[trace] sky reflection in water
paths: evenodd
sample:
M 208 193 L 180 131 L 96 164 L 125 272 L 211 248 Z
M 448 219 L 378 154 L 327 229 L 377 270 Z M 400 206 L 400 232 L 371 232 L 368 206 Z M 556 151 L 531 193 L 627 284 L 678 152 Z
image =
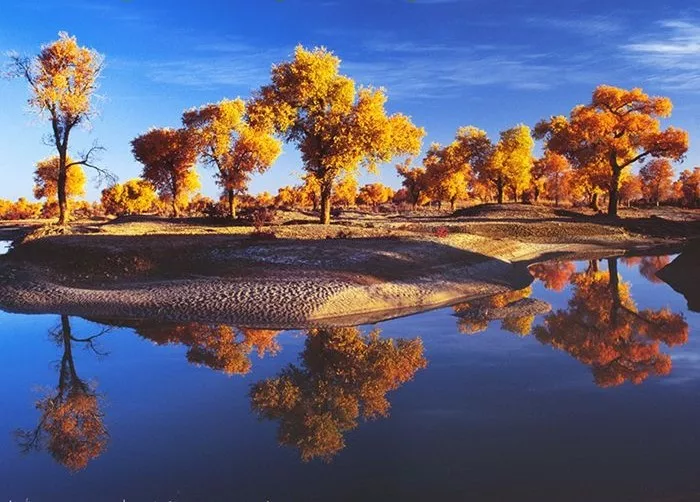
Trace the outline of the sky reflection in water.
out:
M 450 308 L 362 327 L 289 332 L 191 324 L 171 325 L 149 321 L 87 320 L 57 316 L 23 316 L 0 313 L 0 343 L 3 379 L 0 448 L 0 497 L 17 500 L 229 500 L 233 493 L 242 500 L 415 500 L 474 497 L 481 500 L 651 500 L 700 492 L 697 426 L 700 421 L 700 343 L 697 339 L 700 315 L 688 311 L 684 298 L 654 276 L 668 256 L 584 262 L 558 262 L 532 267 L 537 280 L 526 290 L 461 304 Z

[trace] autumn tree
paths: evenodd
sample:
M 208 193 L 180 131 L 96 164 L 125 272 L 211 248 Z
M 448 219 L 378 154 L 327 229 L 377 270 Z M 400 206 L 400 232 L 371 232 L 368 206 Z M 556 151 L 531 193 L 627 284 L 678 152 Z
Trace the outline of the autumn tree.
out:
M 79 46 L 75 38 L 61 31 L 57 40 L 42 47 L 40 53 L 32 58 L 11 54 L 11 75 L 24 78 L 28 82 L 30 89 L 29 105 L 51 123 L 51 141 L 57 152 L 58 160 L 56 187 L 59 210 L 59 224 L 66 224 L 69 219 L 67 182 L 69 169 L 74 166 L 87 166 L 96 169 L 100 174 L 109 176 L 108 172 L 93 165 L 93 155 L 102 148 L 95 145 L 81 155 L 79 160 L 68 160 L 70 134 L 76 126 L 87 124 L 95 111 L 92 102 L 103 65 L 103 57 L 94 50 Z
M 643 197 L 642 182 L 639 176 L 635 175 L 628 176 L 620 182 L 619 196 L 620 202 L 625 203 L 629 207 L 632 201 L 641 199 Z
M 338 205 L 346 207 L 355 205 L 358 194 L 358 182 L 356 176 L 349 174 L 341 176 L 335 181 L 331 199 L 332 204 L 337 206 Z
M 695 167 L 692 171 L 688 170 L 685 170 L 680 173 L 678 181 L 679 185 L 679 190 L 681 198 L 681 202 L 686 206 L 691 207 L 696 207 L 700 206 L 700 167 Z
M 252 173 L 263 173 L 274 163 L 281 153 L 281 143 L 271 135 L 268 131 L 253 127 L 249 124 L 246 114 L 246 104 L 241 98 L 233 100 L 225 99 L 215 104 L 209 104 L 184 112 L 182 119 L 183 125 L 195 132 L 198 137 L 199 152 L 202 163 L 217 168 L 217 182 L 224 190 L 228 198 L 230 218 L 236 218 L 236 197 L 246 191 Z
M 115 215 L 138 214 L 144 213 L 153 209 L 157 202 L 158 198 L 154 188 L 150 182 L 142 179 L 133 179 L 121 184 L 117 183 L 103 190 L 101 196 L 101 203 L 106 213 Z
M 287 208 L 293 208 L 299 206 L 303 199 L 305 194 L 297 187 L 289 186 L 279 187 L 277 194 L 274 199 L 274 205 L 278 207 Z
M 321 186 L 319 182 L 312 173 L 307 173 L 302 178 L 302 184 L 300 187 L 300 191 L 304 200 L 309 202 L 313 211 L 317 210 L 319 205 Z
M 541 194 L 545 193 L 548 198 L 555 201 L 555 205 L 559 206 L 560 202 L 568 197 L 570 193 L 570 168 L 568 160 L 563 156 L 547 150 L 542 157 L 534 162 L 532 169 L 532 182 L 535 202 L 537 202 Z
M 490 182 L 496 191 L 498 204 L 503 204 L 505 189 L 510 187 L 516 201 L 523 190 L 530 186 L 534 144 L 529 127 L 521 124 L 500 133 L 500 138 L 487 162 L 483 162 L 478 172 L 481 179 Z
M 616 217 L 619 197 L 619 186 L 622 174 L 626 168 L 649 157 L 681 160 L 688 149 L 688 133 L 673 127 L 662 130 L 659 119 L 670 116 L 673 107 L 670 99 L 663 97 L 651 97 L 638 88 L 627 90 L 601 84 L 594 92 L 591 104 L 575 106 L 569 117 L 557 116 L 541 122 L 535 128 L 535 136 L 545 140 L 548 149 L 566 156 L 576 169 L 594 164 L 606 165 L 608 171 L 609 215 Z
M 671 196 L 674 173 L 671 163 L 666 159 L 659 158 L 652 160 L 641 168 L 639 172 L 639 176 L 642 186 L 642 191 L 646 199 L 650 202 L 654 203 L 658 206 L 661 201 L 664 201 Z
M 256 195 L 255 199 L 255 204 L 259 207 L 269 207 L 275 203 L 275 199 L 268 191 L 264 191 Z
M 393 196 L 393 190 L 389 187 L 380 183 L 373 183 L 362 186 L 360 189 L 357 199 L 360 204 L 373 206 L 374 207 L 387 203 Z
M 378 329 L 365 336 L 357 327 L 342 328 L 321 328 L 308 331 L 300 366 L 290 365 L 277 376 L 252 385 L 250 396 L 252 409 L 261 417 L 279 422 L 278 437 L 280 444 L 297 448 L 304 461 L 320 458 L 327 461 L 345 447 L 344 435 L 358 426 L 360 418 L 371 419 L 388 416 L 390 405 L 386 395 L 412 379 L 418 370 L 426 367 L 427 362 L 423 355 L 423 346 L 420 339 L 406 340 L 382 339 Z
M 49 205 L 57 201 L 58 187 L 58 181 L 60 169 L 60 160 L 59 156 L 54 156 L 37 162 L 34 177 L 34 196 L 38 199 L 45 199 Z M 65 188 L 66 208 L 71 199 L 85 195 L 86 176 L 82 167 L 67 156 L 66 161 L 68 166 L 66 175 Z
M 354 174 L 362 164 L 371 172 L 376 172 L 378 164 L 390 161 L 394 156 L 419 153 L 424 130 L 413 125 L 408 117 L 401 114 L 387 115 L 385 109 L 386 95 L 382 89 L 362 88 L 357 90 L 353 80 L 339 73 L 340 59 L 324 48 L 308 50 L 298 45 L 293 60 L 280 63 L 272 68 L 271 83 L 263 87 L 257 92 L 249 110 L 252 123 L 263 128 L 274 127 L 286 140 L 296 144 L 301 152 L 305 170 L 314 174 L 321 185 L 321 223 L 329 225 L 333 182 L 342 174 Z
M 660 342 L 670 347 L 686 343 L 688 338 L 688 325 L 682 314 L 675 314 L 667 308 L 656 310 L 649 309 L 639 310 L 632 299 L 628 284 L 619 280 L 616 258 L 608 260 L 608 271 L 601 271 L 596 267 L 590 267 L 584 272 L 573 274 L 571 280 L 574 290 L 566 309 L 561 309 L 546 316 L 543 325 L 535 327 L 535 335 L 539 341 L 566 352 L 585 364 L 591 366 L 596 384 L 605 387 L 619 385 L 627 381 L 641 383 L 651 375 L 668 375 L 671 370 L 671 357 L 660 352 Z
M 132 140 L 132 152 L 137 161 L 143 164 L 142 178 L 150 182 L 155 188 L 163 200 L 170 200 L 173 216 L 179 216 L 181 208 L 186 205 L 190 195 L 200 187 L 199 178 L 194 168 L 199 150 L 197 135 L 188 129 L 154 128 Z
M 398 174 L 402 179 L 402 185 L 407 192 L 408 201 L 412 204 L 414 211 L 417 206 L 428 199 L 426 194 L 428 187 L 427 188 L 426 170 L 424 167 L 416 166 L 412 166 L 412 159 L 409 158 L 404 162 L 397 165 L 396 168 Z
M 104 414 L 100 409 L 100 398 L 93 385 L 81 379 L 77 374 L 72 351 L 74 343 L 80 343 L 95 351 L 95 340 L 109 331 L 105 330 L 88 338 L 79 338 L 73 335 L 69 318 L 61 315 L 61 326 L 51 334 L 63 348 L 63 355 L 59 363 L 59 382 L 56 389 L 35 404 L 41 415 L 39 423 L 34 430 L 17 430 L 16 435 L 20 448 L 26 452 L 33 450 L 46 449 L 56 461 L 72 471 L 78 471 L 84 469 L 90 461 L 98 457 L 105 451 L 109 437 L 104 421 Z

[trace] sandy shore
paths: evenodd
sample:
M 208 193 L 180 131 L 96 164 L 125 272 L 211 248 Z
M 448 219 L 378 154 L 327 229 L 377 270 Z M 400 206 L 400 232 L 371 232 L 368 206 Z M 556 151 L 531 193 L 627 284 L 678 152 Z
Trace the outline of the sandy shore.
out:
M 376 251 L 359 256 L 349 244 L 331 246 L 321 243 L 281 247 L 276 244 L 241 245 L 230 249 L 218 247 L 209 252 L 211 262 L 246 259 L 258 266 L 259 273 L 221 277 L 211 275 L 182 278 L 131 279 L 97 283 L 70 284 L 42 269 L 17 264 L 0 266 L 0 309 L 19 313 L 57 313 L 89 318 L 153 319 L 175 322 L 200 322 L 264 328 L 300 328 L 315 325 L 353 325 L 370 323 L 453 304 L 466 300 L 526 287 L 533 281 L 526 266 L 540 260 L 620 255 L 631 249 L 641 250 L 650 246 L 647 242 L 614 240 L 606 242 L 566 244 L 532 243 L 462 236 L 436 246 L 429 242 L 363 242 L 363 246 Z M 386 258 L 386 253 L 407 268 L 406 277 L 368 278 L 367 269 L 377 268 L 377 258 Z M 428 265 L 411 274 L 411 263 L 427 261 Z M 470 252 L 462 258 L 455 258 L 454 253 L 464 249 Z M 443 258 L 450 263 L 439 264 Z

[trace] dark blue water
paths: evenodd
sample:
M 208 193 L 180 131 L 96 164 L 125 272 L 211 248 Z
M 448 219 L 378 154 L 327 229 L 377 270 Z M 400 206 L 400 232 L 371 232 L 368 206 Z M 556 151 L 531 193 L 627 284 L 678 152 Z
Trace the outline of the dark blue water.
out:
M 0 313 L 0 501 L 173 501 L 410 500 L 549 501 L 700 500 L 700 314 L 687 311 L 686 300 L 652 274 L 662 263 L 647 261 L 580 262 L 536 270 L 541 279 L 525 292 L 357 328 L 275 333 L 196 325 L 171 326 L 152 322 L 94 321 L 50 315 L 29 316 Z M 527 297 L 550 304 L 551 312 L 530 317 Z M 382 331 L 378 339 L 368 335 L 374 329 Z M 618 281 L 608 271 L 617 266 Z

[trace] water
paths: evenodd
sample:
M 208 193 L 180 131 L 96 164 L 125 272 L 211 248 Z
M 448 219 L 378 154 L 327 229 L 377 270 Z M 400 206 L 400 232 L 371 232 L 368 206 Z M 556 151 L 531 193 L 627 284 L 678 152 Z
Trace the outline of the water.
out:
M 169 326 L 154 322 L 91 321 L 54 315 L 28 316 L 0 313 L 0 404 L 0 500 L 66 501 L 118 501 L 461 500 L 592 501 L 691 500 L 700 492 L 700 314 L 688 311 L 685 299 L 653 275 L 669 258 L 639 260 L 561 263 L 534 269 L 539 278 L 530 290 L 358 328 L 283 333 L 194 325 Z M 618 268 L 619 282 L 607 270 Z M 381 330 L 379 339 L 368 333 Z

